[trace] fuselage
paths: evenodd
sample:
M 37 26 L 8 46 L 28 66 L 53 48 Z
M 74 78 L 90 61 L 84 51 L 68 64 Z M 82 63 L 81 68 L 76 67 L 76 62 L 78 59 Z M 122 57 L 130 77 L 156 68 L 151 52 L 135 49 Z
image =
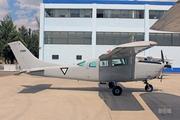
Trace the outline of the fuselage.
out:
M 163 64 L 144 61 L 137 61 L 133 64 L 136 66 L 132 67 L 132 63 L 129 62 L 124 59 L 116 59 L 106 60 L 94 59 L 92 60 L 84 61 L 76 65 L 68 66 L 59 66 L 47 67 L 43 68 L 43 70 L 35 72 L 32 68 L 33 72 L 29 72 L 29 74 L 41 75 L 51 77 L 56 77 L 63 78 L 80 80 L 96 82 L 109 82 L 111 81 L 122 82 L 139 81 L 149 79 L 153 79 L 157 77 L 161 72 L 164 66 Z

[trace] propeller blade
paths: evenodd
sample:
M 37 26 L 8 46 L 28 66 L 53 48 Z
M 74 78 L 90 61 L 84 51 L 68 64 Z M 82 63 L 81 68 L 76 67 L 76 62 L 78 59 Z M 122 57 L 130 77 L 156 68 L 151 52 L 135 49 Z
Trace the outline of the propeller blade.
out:
M 164 57 L 162 49 L 161 51 L 161 58 L 163 64 L 164 62 Z

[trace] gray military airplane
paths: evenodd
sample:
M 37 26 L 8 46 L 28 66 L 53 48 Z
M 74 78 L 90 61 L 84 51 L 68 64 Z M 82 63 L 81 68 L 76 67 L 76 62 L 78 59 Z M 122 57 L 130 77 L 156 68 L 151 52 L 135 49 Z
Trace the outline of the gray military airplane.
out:
M 157 44 L 156 42 L 148 41 L 133 42 L 116 46 L 113 50 L 108 53 L 100 55 L 98 59 L 94 59 L 81 62 L 76 65 L 69 66 L 65 66 L 48 62 L 42 61 L 33 56 L 29 50 L 19 41 L 9 43 L 10 46 L 22 70 L 18 73 L 25 73 L 33 75 L 53 77 L 58 77 L 63 78 L 80 80 L 96 82 L 107 83 L 109 88 L 111 88 L 113 95 L 118 96 L 122 94 L 122 88 L 116 84 L 119 82 L 125 82 L 142 81 L 146 84 L 145 89 L 147 92 L 151 92 L 153 90 L 153 86 L 147 82 L 151 80 L 159 76 L 162 71 L 164 67 L 164 62 L 155 61 L 141 60 L 137 61 L 136 56 L 137 54 L 154 46 Z M 162 61 L 164 58 L 162 53 L 162 55 Z

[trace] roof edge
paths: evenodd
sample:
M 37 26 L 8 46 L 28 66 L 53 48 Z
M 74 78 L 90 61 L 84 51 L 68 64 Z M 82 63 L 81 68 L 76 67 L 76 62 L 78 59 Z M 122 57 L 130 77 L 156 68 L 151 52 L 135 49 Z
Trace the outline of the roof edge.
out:
M 167 2 L 163 1 L 165 2 L 151 1 L 128 1 L 112 0 L 43 0 L 43 3 L 49 4 L 53 3 L 54 4 L 94 4 L 92 3 L 101 4 L 128 4 L 139 5 L 143 5 L 147 4 L 152 5 L 173 5 L 177 2 L 169 2 L 165 1 Z

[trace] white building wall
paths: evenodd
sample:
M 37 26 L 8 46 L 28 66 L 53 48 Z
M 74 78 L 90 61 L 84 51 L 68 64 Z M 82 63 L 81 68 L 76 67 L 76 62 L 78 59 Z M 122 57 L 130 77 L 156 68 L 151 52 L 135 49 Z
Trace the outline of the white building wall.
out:
M 96 23 L 97 21 L 97 31 L 108 32 L 131 32 L 129 31 L 134 32 L 144 32 L 144 19 L 119 19 L 103 18 L 97 18 Z
M 45 18 L 45 23 L 44 30 L 47 31 L 92 31 L 92 18 L 79 18 L 81 19 L 77 18 Z
M 44 13 L 45 15 L 44 11 L 45 11 L 44 5 L 45 4 L 41 3 L 40 8 L 40 33 L 39 40 L 40 38 L 39 43 L 39 58 L 40 60 L 44 60 L 44 28 L 45 27 L 44 20 L 45 18 Z
M 154 19 L 150 19 L 148 14 L 149 10 L 167 10 L 172 6 L 152 5 L 124 5 L 90 4 L 45 4 L 41 3 L 41 24 L 40 31 L 41 29 L 40 36 L 40 59 L 47 61 L 66 65 L 71 64 L 75 64 L 81 61 L 76 60 L 76 55 L 82 55 L 82 61 L 87 59 L 98 58 L 98 56 L 114 48 L 115 45 L 96 45 L 96 32 L 141 32 L 145 33 L 145 40 L 149 41 L 149 33 L 154 32 L 158 33 L 158 31 L 148 29 L 158 20 Z M 44 31 L 88 31 L 92 32 L 92 45 L 56 45 L 50 44 L 44 45 Z M 93 13 L 92 18 L 44 18 L 44 8 L 89 8 L 93 10 L 92 13 Z M 145 19 L 122 19 L 100 18 L 96 18 L 96 9 L 124 9 L 141 10 L 145 10 Z M 157 46 L 152 48 L 145 52 L 139 53 L 142 55 L 146 55 L 151 56 L 160 57 L 160 50 L 163 49 L 164 53 L 168 58 L 174 58 L 173 65 L 175 67 L 180 67 L 180 61 L 179 63 L 180 53 L 178 56 L 178 51 L 180 51 L 180 47 L 170 46 L 171 47 L 161 46 Z M 52 60 L 52 55 L 59 55 L 59 60 Z
M 87 59 L 91 59 L 92 58 L 91 53 L 91 45 L 53 45 L 47 44 L 49 45 L 44 45 L 45 54 L 44 55 L 44 59 L 45 57 L 44 61 L 47 61 L 55 63 L 64 65 L 75 64 Z M 54 60 L 52 59 L 52 55 L 59 55 L 59 60 Z M 82 60 L 76 60 L 76 55 L 82 55 Z

